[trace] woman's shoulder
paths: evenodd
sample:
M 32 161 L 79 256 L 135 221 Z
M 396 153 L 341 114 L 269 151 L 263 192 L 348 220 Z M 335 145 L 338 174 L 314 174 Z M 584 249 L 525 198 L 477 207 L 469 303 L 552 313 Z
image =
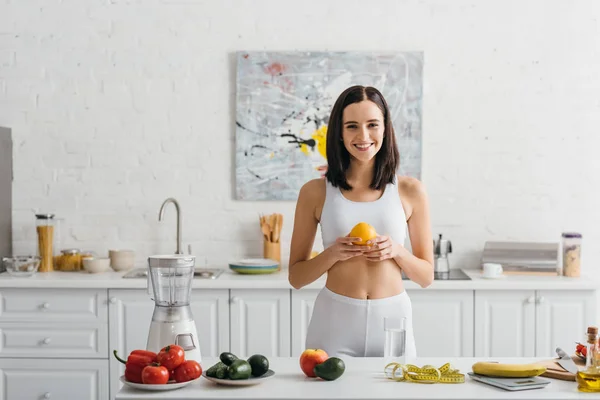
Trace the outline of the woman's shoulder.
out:
M 398 189 L 399 193 L 401 197 L 413 200 L 418 200 L 423 199 L 426 195 L 425 188 L 423 184 L 419 179 L 412 177 L 408 176 L 404 176 L 398 175 L 396 182 Z
M 314 201 L 315 200 L 324 199 L 326 191 L 326 180 L 323 178 L 317 178 L 311 180 L 307 182 L 301 187 L 300 192 L 300 196 L 301 196 Z

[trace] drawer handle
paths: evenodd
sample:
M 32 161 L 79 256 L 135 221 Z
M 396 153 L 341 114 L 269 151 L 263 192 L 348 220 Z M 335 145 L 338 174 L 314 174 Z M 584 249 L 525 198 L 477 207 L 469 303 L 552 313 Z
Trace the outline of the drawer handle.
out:
M 48 392 L 44 394 L 43 397 L 45 399 L 49 399 L 51 398 L 51 394 L 52 393 Z
M 117 302 L 117 298 L 115 297 L 111 297 L 109 300 L 110 303 L 112 304 L 116 304 Z
M 542 296 L 537 299 L 537 303 L 540 304 L 545 302 L 545 298 Z
M 231 303 L 235 304 L 239 303 L 240 299 L 239 297 L 235 296 L 231 298 Z
M 536 301 L 536 300 L 534 296 L 531 296 L 527 299 L 527 303 L 532 304 Z
M 49 309 L 50 305 L 50 304 L 46 302 L 42 304 L 41 307 L 41 308 L 45 310 Z
M 47 345 L 51 343 L 51 338 L 47 337 L 48 338 L 44 338 L 42 341 L 42 345 L 43 344 Z

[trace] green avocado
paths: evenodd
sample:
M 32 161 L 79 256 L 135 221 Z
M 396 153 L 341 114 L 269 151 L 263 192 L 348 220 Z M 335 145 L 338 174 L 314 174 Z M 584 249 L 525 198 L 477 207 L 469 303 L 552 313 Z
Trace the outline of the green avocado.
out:
M 268 359 L 264 356 L 259 354 L 255 354 L 248 358 L 247 360 L 251 367 L 252 371 L 252 376 L 259 377 L 265 374 L 269 369 L 269 363 Z
M 233 380 L 237 380 L 246 379 L 250 378 L 252 371 L 250 364 L 246 360 L 238 359 L 232 362 L 227 368 L 227 375 L 229 379 Z
M 313 370 L 316 376 L 320 378 L 328 381 L 332 381 L 337 379 L 342 376 L 345 370 L 345 366 L 344 361 L 336 357 L 331 357 L 322 363 L 316 365 Z
M 227 352 L 222 352 L 224 353 L 221 353 L 219 359 L 220 357 L 221 362 L 228 366 L 231 365 L 232 362 L 238 359 L 238 357 L 231 353 Z
M 217 378 L 222 379 L 226 378 L 227 374 L 227 365 L 220 361 L 219 362 L 212 366 L 206 371 L 206 375 L 209 377 L 213 377 Z

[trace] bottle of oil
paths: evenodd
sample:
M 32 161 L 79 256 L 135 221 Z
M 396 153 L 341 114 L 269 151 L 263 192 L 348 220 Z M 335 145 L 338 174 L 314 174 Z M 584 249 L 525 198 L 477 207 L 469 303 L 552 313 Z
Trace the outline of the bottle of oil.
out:
M 584 392 L 600 392 L 600 357 L 598 343 L 598 328 L 593 326 L 587 328 L 587 344 L 586 365 L 584 369 L 579 371 L 576 376 L 576 379 L 578 383 L 578 390 Z

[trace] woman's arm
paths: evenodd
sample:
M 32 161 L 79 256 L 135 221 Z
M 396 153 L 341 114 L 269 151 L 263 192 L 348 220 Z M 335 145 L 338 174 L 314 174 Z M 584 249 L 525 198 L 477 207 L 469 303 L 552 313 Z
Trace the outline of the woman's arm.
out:
M 324 198 L 324 190 L 325 186 L 318 180 L 311 180 L 302 186 L 300 190 L 295 212 L 293 232 L 291 242 L 289 266 L 289 274 L 288 278 L 290 283 L 294 288 L 299 289 L 308 284 L 312 283 L 330 268 L 335 263 L 330 254 L 324 251 L 314 258 L 309 260 L 312 251 L 318 223 L 316 212 L 317 206 L 320 198 Z
M 363 251 L 360 246 L 353 246 L 352 243 L 358 238 L 346 237 L 338 238 L 335 243 L 313 258 L 309 259 L 311 254 L 318 223 L 316 211 L 324 203 L 325 195 L 325 187 L 323 179 L 318 179 L 307 182 L 301 189 L 296 207 L 290 253 L 288 280 L 294 288 L 299 289 L 315 281 L 331 268 L 336 262 L 360 255 Z
M 412 206 L 412 212 L 407 222 L 412 251 L 412 255 L 404 246 L 400 245 L 396 254 L 394 260 L 405 273 L 408 278 L 423 287 L 427 287 L 432 283 L 434 278 L 433 267 L 433 242 L 430 224 L 429 204 L 427 194 L 421 182 L 415 179 L 410 179 L 403 191 L 403 195 L 407 196 Z

